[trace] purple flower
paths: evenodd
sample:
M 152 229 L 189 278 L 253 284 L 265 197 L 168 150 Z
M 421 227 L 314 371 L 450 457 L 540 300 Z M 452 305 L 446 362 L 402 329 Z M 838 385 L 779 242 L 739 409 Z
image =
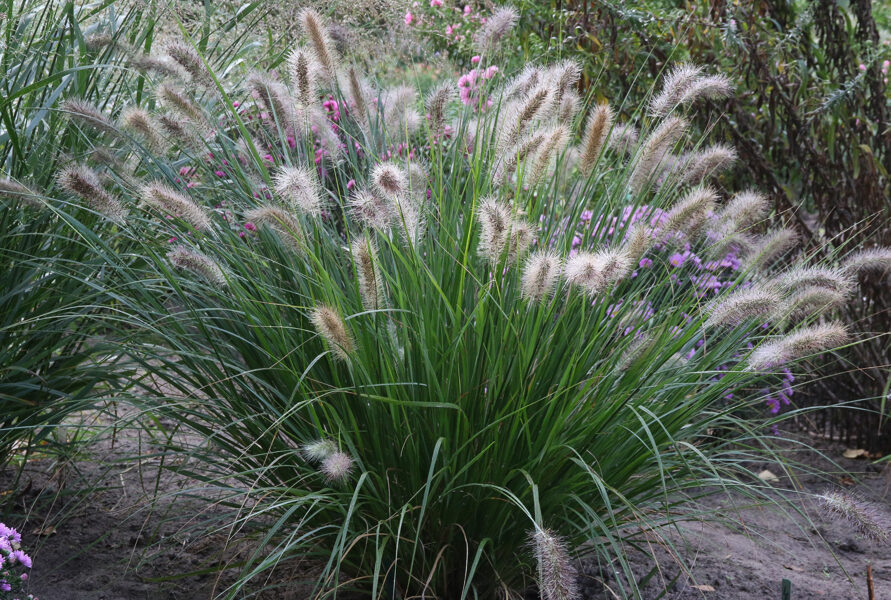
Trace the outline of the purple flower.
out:
M 653 263 L 652 259 L 648 258 L 642 258 L 639 262 L 639 267 L 642 268 L 647 268 L 652 267 Z
M 32 560 L 24 551 L 20 550 L 21 549 L 13 551 L 12 556 L 16 561 L 20 563 L 27 568 L 32 568 Z
M 685 261 L 685 256 L 679 253 L 675 253 L 669 257 L 669 262 L 672 266 L 677 267 L 682 266 Z
M 3 582 L 0 582 L 0 591 L 11 591 L 11 585 L 5 581 L 1 581 Z

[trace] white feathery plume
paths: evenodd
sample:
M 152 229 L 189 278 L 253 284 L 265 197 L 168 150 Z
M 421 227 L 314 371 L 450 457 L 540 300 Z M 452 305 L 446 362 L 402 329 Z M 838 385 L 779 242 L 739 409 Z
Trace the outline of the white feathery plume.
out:
M 516 23 L 519 17 L 517 10 L 510 6 L 503 6 L 496 9 L 488 18 L 485 25 L 476 33 L 474 40 L 478 49 L 484 53 L 490 53 L 506 35 L 508 35 Z
M 706 327 L 727 326 L 737 326 L 751 319 L 760 317 L 764 318 L 776 313 L 784 306 L 781 299 L 782 297 L 778 290 L 772 286 L 766 285 L 757 285 L 748 289 L 735 291 L 725 297 L 717 299 L 707 308 L 708 317 L 705 323 Z
M 804 287 L 819 287 L 826 288 L 846 296 L 853 292 L 856 282 L 852 274 L 843 268 L 827 267 L 796 267 L 772 279 L 773 283 L 786 293 L 792 293 Z
M 567 259 L 564 270 L 567 283 L 579 287 L 590 296 L 595 296 L 610 285 L 619 281 L 629 273 L 631 266 L 630 257 L 622 251 L 607 249 L 594 253 L 582 251 Z
M 317 61 L 323 68 L 328 77 L 332 81 L 336 80 L 338 56 L 327 30 L 324 25 L 324 21 L 317 11 L 311 8 L 304 8 L 299 15 L 299 21 L 304 34 L 312 44 Z
M 102 186 L 99 175 L 87 166 L 80 164 L 76 164 L 66 168 L 57 175 L 57 182 L 63 189 L 85 201 L 89 206 L 110 220 L 119 223 L 123 223 L 127 213 L 121 202 L 106 191 Z
M 762 236 L 757 240 L 755 245 L 746 255 L 746 263 L 749 268 L 758 269 L 764 267 L 783 254 L 794 247 L 798 244 L 799 236 L 794 230 L 786 228 L 780 228 L 772 231 Z
M 754 371 L 762 371 L 769 368 L 774 368 L 796 359 L 838 347 L 846 343 L 849 337 L 845 326 L 839 322 L 831 322 L 804 328 L 771 342 L 764 343 L 757 347 L 750 355 L 747 362 L 747 370 Z
M 337 446 L 331 439 L 319 439 L 303 444 L 300 449 L 301 455 L 308 461 L 318 463 L 322 461 L 339 450 Z
M 630 152 L 638 144 L 638 131 L 633 125 L 624 123 L 618 123 L 613 125 L 612 129 L 609 134 L 607 142 L 610 148 L 618 152 L 625 154 Z
M 206 211 L 189 197 L 161 182 L 145 183 L 140 190 L 140 197 L 143 203 L 172 216 L 178 217 L 188 222 L 198 230 L 206 230 L 211 228 L 212 222 Z
M 629 185 L 635 193 L 640 192 L 646 184 L 652 180 L 672 148 L 683 136 L 688 126 L 687 122 L 681 118 L 673 116 L 665 119 L 646 139 L 640 151 L 629 179 Z
M 378 163 L 372 170 L 371 175 L 371 183 L 374 189 L 377 193 L 390 199 L 394 199 L 408 193 L 409 182 L 406 174 L 403 169 L 390 162 Z
M 246 85 L 262 110 L 268 113 L 270 118 L 283 129 L 298 125 L 298 119 L 294 106 L 294 102 L 286 86 L 265 74 L 253 73 L 246 79 Z
M 61 103 L 61 110 L 67 113 L 70 118 L 75 118 L 84 123 L 98 130 L 116 135 L 121 135 L 113 122 L 93 104 L 84 100 L 76 98 L 70 98 Z
M 510 206 L 491 197 L 481 199 L 478 210 L 478 217 L 481 228 L 480 240 L 477 253 L 493 262 L 497 262 L 501 256 L 507 244 L 511 228 L 512 214 Z
M 863 536 L 875 542 L 885 543 L 891 540 L 891 526 L 882 515 L 882 511 L 875 505 L 855 495 L 840 489 L 838 490 L 828 490 L 817 497 L 821 502 L 823 510 L 831 517 L 844 520 L 858 531 Z
M 673 205 L 666 215 L 663 227 L 664 233 L 673 233 L 681 231 L 689 235 L 695 232 L 705 221 L 714 208 L 718 193 L 710 187 L 696 187 L 685 195 L 682 199 Z
M 290 167 L 286 166 L 279 169 L 274 176 L 273 181 L 275 191 L 293 207 L 308 216 L 317 217 L 321 215 L 322 207 L 322 202 L 319 190 L 319 185 L 315 170 L 307 167 Z
M 886 272 L 891 271 L 891 248 L 883 247 L 877 247 L 860 251 L 847 257 L 842 263 L 842 267 L 849 272 L 853 273 L 867 271 L 871 271 Z
M 802 288 L 790 296 L 786 311 L 791 319 L 811 318 L 822 314 L 830 310 L 839 308 L 844 304 L 846 296 L 836 290 L 820 286 L 811 286 Z M 786 315 L 779 314 L 780 319 Z
M 344 481 L 348 478 L 354 467 L 354 459 L 347 454 L 341 451 L 336 451 L 321 461 L 320 469 L 329 483 L 340 483 Z
M 163 44 L 162 49 L 164 53 L 184 71 L 190 76 L 192 82 L 207 87 L 212 88 L 215 84 L 201 57 L 195 49 L 188 43 L 178 40 L 171 40 Z
M 552 251 L 541 250 L 532 254 L 526 261 L 522 276 L 521 287 L 522 296 L 533 301 L 540 301 L 552 293 L 562 270 L 562 260 L 558 254 Z
M 708 177 L 713 176 L 731 167 L 737 159 L 737 154 L 734 148 L 722 144 L 718 144 L 701 151 L 695 152 L 682 159 L 681 180 L 685 183 L 700 183 Z
M 685 94 L 701 76 L 702 68 L 688 63 L 681 63 L 673 68 L 665 78 L 662 89 L 650 102 L 649 111 L 652 116 L 662 117 L 671 112 L 681 101 Z
M 358 281 L 358 285 L 363 306 L 366 310 L 375 310 L 383 306 L 383 286 L 378 267 L 376 246 L 371 238 L 363 237 L 355 238 L 351 245 L 351 252 Z
M 157 87 L 155 93 L 157 99 L 161 106 L 186 118 L 197 124 L 204 124 L 206 121 L 204 114 L 199 107 L 190 100 L 179 90 L 168 84 L 164 83 Z
M 18 200 L 32 207 L 42 207 L 43 205 L 38 199 L 40 195 L 26 186 L 11 179 L 0 179 L 0 197 L 6 197 L 14 200 Z
M 303 251 L 306 247 L 306 239 L 303 229 L 298 221 L 289 213 L 280 207 L 268 205 L 258 207 L 245 212 L 245 220 L 260 226 L 265 226 L 276 232 L 282 241 L 296 251 Z
M 225 275 L 223 271 L 218 264 L 205 255 L 199 252 L 188 248 L 184 246 L 177 246 L 166 255 L 173 266 L 179 269 L 187 270 L 203 278 L 208 282 L 220 287 L 225 287 L 227 283 Z
M 149 148 L 156 152 L 161 152 L 164 148 L 163 139 L 156 124 L 148 112 L 137 107 L 128 107 L 122 113 L 120 119 L 122 126 L 130 130 L 135 132 L 142 137 Z
M 349 205 L 349 210 L 351 217 L 363 225 L 381 231 L 387 231 L 390 227 L 394 218 L 394 214 L 391 204 L 367 190 L 359 190 L 350 196 Z
M 731 223 L 734 228 L 747 228 L 762 219 L 770 210 L 770 205 L 768 201 L 763 195 L 751 190 L 747 190 L 738 193 L 728 202 L 722 210 L 717 213 L 717 221 L 725 223 Z
M 611 128 L 614 116 L 609 104 L 603 103 L 597 106 L 590 114 L 587 122 L 581 148 L 579 167 L 582 173 L 586 176 L 590 175 L 601 152 Z
M 332 350 L 336 358 L 342 361 L 348 361 L 355 348 L 354 341 L 337 309 L 328 305 L 320 305 L 312 310 L 309 315 L 310 320 L 316 330 Z
M 531 534 L 531 543 L 538 566 L 538 578 L 539 590 L 542 600 L 579 600 L 581 596 L 577 581 L 577 571 L 570 558 L 564 541 L 551 530 L 537 527 Z

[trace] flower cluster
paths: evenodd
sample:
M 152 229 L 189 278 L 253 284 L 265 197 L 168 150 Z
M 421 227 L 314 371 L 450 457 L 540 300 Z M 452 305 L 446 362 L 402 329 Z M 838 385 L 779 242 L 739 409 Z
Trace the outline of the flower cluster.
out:
M 32 560 L 29 555 L 25 553 L 21 546 L 21 534 L 15 529 L 0 522 L 0 600 L 26 598 L 30 600 L 38 600 L 31 595 L 21 596 L 24 591 L 24 587 L 29 577 L 28 572 L 32 566 Z
M 460 2 L 453 4 L 454 0 L 420 0 L 412 2 L 404 16 L 405 26 L 421 33 L 437 52 L 447 53 L 450 57 L 466 63 L 467 58 L 474 53 L 474 42 L 477 32 L 491 19 L 477 8 Z

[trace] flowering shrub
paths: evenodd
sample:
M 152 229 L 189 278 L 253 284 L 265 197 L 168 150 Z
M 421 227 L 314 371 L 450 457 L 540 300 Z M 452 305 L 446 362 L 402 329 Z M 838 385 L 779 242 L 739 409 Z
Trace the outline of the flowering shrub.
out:
M 403 21 L 406 27 L 425 38 L 435 51 L 446 53 L 455 61 L 466 65 L 477 53 L 478 47 L 474 42 L 480 28 L 486 24 L 489 17 L 483 13 L 476 4 L 452 0 L 418 0 L 410 4 L 405 13 Z
M 734 157 L 728 148 L 692 149 L 684 114 L 698 100 L 732 93 L 726 81 L 687 64 L 676 68 L 637 122 L 618 123 L 609 104 L 593 106 L 582 120 L 577 65 L 566 61 L 488 80 L 486 110 L 462 101 L 454 85 L 441 84 L 421 103 L 411 86 L 376 86 L 335 53 L 319 15 L 308 9 L 300 15 L 305 44 L 294 47 L 284 73 L 256 73 L 235 85 L 212 85 L 201 56 L 182 48 L 156 59 L 182 66 L 155 91 L 160 107 L 131 107 L 115 123 L 94 106 L 71 111 L 73 120 L 108 121 L 115 160 L 101 165 L 74 164 L 59 175 L 57 189 L 118 226 L 138 250 L 120 255 L 99 239 L 91 243 L 107 264 L 94 278 L 107 286 L 125 351 L 179 393 L 169 398 L 146 383 L 145 408 L 166 415 L 196 433 L 168 450 L 187 454 L 190 472 L 231 494 L 239 494 L 263 540 L 239 586 L 288 559 L 312 561 L 305 574 L 317 598 L 352 592 L 367 597 L 516 597 L 536 587 L 546 598 L 578 598 L 573 561 L 590 553 L 625 574 L 625 595 L 639 593 L 625 553 L 693 509 L 677 500 L 689 488 L 742 485 L 750 478 L 734 449 L 739 411 L 761 400 L 738 391 L 762 387 L 778 370 L 849 343 L 846 329 L 830 312 L 853 291 L 852 274 L 891 261 L 885 249 L 819 265 L 800 257 L 792 270 L 774 268 L 795 246 L 796 234 L 787 228 L 755 233 L 768 207 L 754 191 L 723 198 L 710 182 Z M 483 68 L 499 59 L 497 49 L 517 15 L 489 19 L 475 39 Z
M 21 536 L 18 531 L 0 522 L 0 598 L 5 600 L 20 599 L 36 600 L 32 594 L 23 595 L 28 577 L 28 573 L 32 567 L 32 561 L 28 554 L 21 548 Z

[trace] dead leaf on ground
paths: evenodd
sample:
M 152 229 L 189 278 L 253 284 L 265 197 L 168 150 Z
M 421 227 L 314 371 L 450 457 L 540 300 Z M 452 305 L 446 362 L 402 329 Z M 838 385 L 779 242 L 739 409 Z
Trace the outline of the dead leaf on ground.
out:
M 789 570 L 796 572 L 804 572 L 804 569 L 801 568 L 796 566 L 792 565 L 783 564 L 783 567 Z
M 846 449 L 843 453 L 843 457 L 850 459 L 863 458 L 867 458 L 869 454 L 866 449 Z
M 51 525 L 41 528 L 39 527 L 34 529 L 32 532 L 34 535 L 43 536 L 48 536 L 56 533 L 56 527 Z
M 855 485 L 855 481 L 851 478 L 846 476 L 844 476 L 840 478 L 840 483 L 843 485 L 847 486 L 851 486 Z
M 757 474 L 758 478 L 767 483 L 775 483 L 779 482 L 779 478 L 769 470 L 766 469 Z
M 692 588 L 702 591 L 707 592 L 714 592 L 715 588 L 709 585 L 693 585 Z

